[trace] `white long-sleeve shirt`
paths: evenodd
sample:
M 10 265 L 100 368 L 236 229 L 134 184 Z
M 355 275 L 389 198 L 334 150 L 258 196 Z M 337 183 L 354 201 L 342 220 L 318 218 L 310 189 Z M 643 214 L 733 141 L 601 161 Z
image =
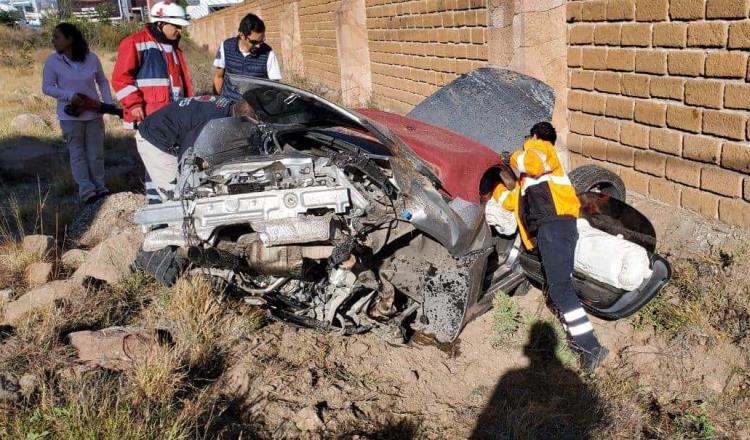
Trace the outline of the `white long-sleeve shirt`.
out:
M 84 111 L 78 117 L 70 116 L 64 112 L 64 108 L 77 92 L 93 99 L 109 103 L 113 103 L 109 81 L 104 73 L 100 60 L 93 52 L 89 52 L 83 62 L 75 62 L 69 59 L 65 55 L 58 53 L 53 53 L 46 60 L 43 71 L 43 82 L 42 87 L 43 93 L 57 99 L 57 115 L 60 120 L 78 120 L 82 121 L 96 119 L 102 115 L 94 111 Z M 101 94 L 97 90 L 97 85 Z

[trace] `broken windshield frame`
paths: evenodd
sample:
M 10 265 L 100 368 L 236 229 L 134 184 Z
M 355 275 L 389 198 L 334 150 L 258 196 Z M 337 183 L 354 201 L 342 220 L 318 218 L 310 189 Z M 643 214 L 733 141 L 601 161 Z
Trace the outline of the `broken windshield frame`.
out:
M 251 105 L 259 121 L 270 124 L 301 124 L 311 128 L 322 128 L 339 126 L 351 128 L 369 133 L 396 156 L 402 156 L 408 160 L 437 186 L 441 186 L 440 181 L 428 165 L 423 161 L 400 139 L 386 127 L 354 111 L 344 108 L 310 92 L 288 85 L 264 79 L 230 74 L 225 77 Z

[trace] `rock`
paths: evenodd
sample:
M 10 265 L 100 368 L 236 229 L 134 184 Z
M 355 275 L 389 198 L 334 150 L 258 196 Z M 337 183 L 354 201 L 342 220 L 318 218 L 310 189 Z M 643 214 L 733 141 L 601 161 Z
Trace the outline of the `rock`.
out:
M 22 132 L 27 132 L 40 129 L 48 127 L 47 123 L 41 116 L 34 114 L 29 113 L 25 113 L 17 116 L 11 121 L 10 125 L 10 129 Z
M 15 402 L 19 400 L 21 396 L 20 392 L 20 388 L 18 382 L 14 376 L 8 373 L 2 372 L 0 375 L 0 402 L 9 403 Z
M 79 268 L 84 263 L 89 252 L 85 250 L 81 249 L 72 249 L 62 254 L 61 261 L 63 265 L 74 270 Z
M 43 262 L 37 262 L 29 265 L 26 269 L 26 273 L 25 275 L 27 284 L 32 287 L 40 286 L 48 282 L 52 274 L 53 266 L 51 263 Z
M 84 363 L 114 370 L 124 370 L 131 366 L 133 362 L 144 358 L 157 349 L 162 338 L 158 329 L 112 327 L 96 331 L 81 331 L 72 333 L 68 335 L 69 342 L 78 353 L 78 359 Z
M 32 374 L 26 373 L 19 379 L 18 384 L 20 388 L 20 392 L 23 397 L 27 399 L 31 397 L 39 388 L 41 383 L 38 377 Z
M 53 306 L 55 301 L 69 297 L 75 291 L 76 283 L 70 280 L 64 280 L 60 281 L 54 281 L 38 287 L 30 291 L 16 299 L 5 304 L 3 322 L 4 325 L 16 325 L 21 318 L 26 314 L 35 310 Z
M 94 204 L 84 206 L 72 223 L 68 231 L 68 235 L 77 246 L 88 248 L 94 247 L 110 237 L 125 231 L 137 231 L 137 225 L 133 222 L 133 217 L 136 210 L 146 205 L 145 195 L 124 192 L 111 195 Z
M 323 422 L 318 413 L 317 409 L 313 406 L 308 406 L 297 412 L 294 417 L 294 423 L 299 430 L 305 432 L 315 431 L 324 427 Z
M 28 235 L 23 238 L 22 243 L 22 249 L 26 252 L 32 253 L 40 258 L 44 258 L 49 255 L 54 248 L 55 242 L 53 237 L 44 235 Z
M 6 303 L 10 301 L 13 297 L 13 289 L 9 288 L 5 289 L 0 290 L 0 303 Z
M 138 250 L 143 240 L 143 236 L 139 232 L 131 231 L 118 234 L 107 239 L 91 250 L 83 264 L 74 272 L 72 279 L 81 284 L 91 278 L 110 284 L 114 284 L 130 274 L 130 265 L 135 259 Z

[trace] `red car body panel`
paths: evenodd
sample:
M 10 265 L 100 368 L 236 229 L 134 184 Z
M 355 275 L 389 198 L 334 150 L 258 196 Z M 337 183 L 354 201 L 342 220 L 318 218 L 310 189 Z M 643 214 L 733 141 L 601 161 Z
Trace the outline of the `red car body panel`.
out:
M 480 203 L 479 188 L 481 178 L 485 171 L 500 162 L 499 155 L 484 145 L 448 130 L 395 114 L 371 109 L 356 109 L 357 112 L 387 127 L 416 153 L 423 160 L 432 166 L 434 172 L 442 183 L 445 191 L 455 198 L 460 198 L 473 203 Z

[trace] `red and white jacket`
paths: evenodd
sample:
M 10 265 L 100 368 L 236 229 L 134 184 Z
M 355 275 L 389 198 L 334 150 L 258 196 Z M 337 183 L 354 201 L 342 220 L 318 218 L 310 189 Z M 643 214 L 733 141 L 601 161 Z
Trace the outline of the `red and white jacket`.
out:
M 180 49 L 170 44 L 159 42 L 150 32 L 147 25 L 144 29 L 125 38 L 120 44 L 112 76 L 112 84 L 115 90 L 117 99 L 124 108 L 125 125 L 133 129 L 135 120 L 130 111 L 136 108 L 143 108 L 147 116 L 168 104 L 181 98 L 193 96 L 192 85 L 184 55 Z

